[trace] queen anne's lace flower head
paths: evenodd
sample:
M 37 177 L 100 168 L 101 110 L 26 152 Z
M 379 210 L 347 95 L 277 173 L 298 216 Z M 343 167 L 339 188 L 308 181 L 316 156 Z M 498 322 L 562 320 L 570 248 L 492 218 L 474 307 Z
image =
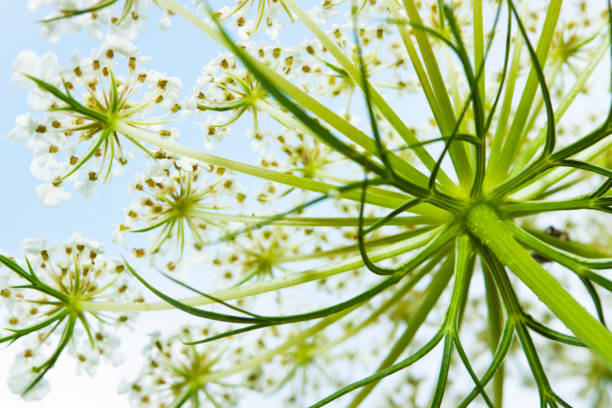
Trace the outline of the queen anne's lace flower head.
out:
M 241 381 L 235 383 L 230 379 L 217 379 L 225 376 L 220 374 L 247 358 L 245 345 L 240 341 L 233 341 L 229 347 L 215 342 L 196 345 L 184 344 L 219 334 L 217 328 L 209 327 L 186 326 L 175 332 L 171 333 L 154 332 L 151 336 L 150 342 L 144 349 L 146 361 L 139 375 L 133 380 L 122 380 L 119 388 L 119 392 L 128 394 L 129 399 L 137 406 L 154 408 L 166 406 L 183 407 L 231 407 L 236 405 L 241 394 Z
M 140 63 L 147 59 L 140 56 L 138 48 L 129 42 L 116 36 L 108 36 L 100 49 L 92 51 L 92 57 L 83 57 L 77 52 L 72 59 L 73 66 L 56 71 L 57 59 L 52 53 L 39 57 L 31 51 L 23 51 L 14 64 L 15 74 L 12 79 L 15 84 L 29 88 L 29 101 L 33 109 L 47 111 L 39 121 L 28 114 L 18 117 L 15 129 L 7 136 L 14 140 L 25 140 L 35 156 L 30 168 L 36 177 L 49 183 L 37 188 L 45 205 L 55 205 L 71 196 L 63 190 L 63 182 L 67 180 L 75 183 L 75 190 L 87 197 L 92 193 L 99 180 L 105 181 L 120 172 L 132 155 L 126 148 L 126 140 L 143 150 L 155 160 L 160 155 L 148 151 L 143 145 L 126 134 L 124 140 L 116 127 L 120 123 L 155 132 L 162 138 L 177 138 L 177 131 L 162 127 L 166 116 L 181 109 L 177 102 L 182 83 L 176 78 L 140 68 Z M 116 74 L 120 67 L 118 59 L 123 61 L 127 70 L 125 75 Z
M 224 219 L 219 210 L 233 207 L 245 201 L 246 195 L 230 173 L 223 168 L 217 168 L 213 166 L 199 166 L 194 161 L 164 159 L 152 166 L 131 185 L 132 190 L 140 193 L 141 197 L 126 210 L 126 221 L 118 227 L 116 236 L 117 240 L 125 232 L 151 232 L 151 244 L 147 250 L 133 249 L 138 256 L 154 255 L 171 247 L 176 248 L 174 260 L 167 264 L 168 269 L 174 270 L 177 261 L 181 260 L 184 250 L 188 245 L 200 250 L 215 238 L 215 233 L 211 237 L 208 231 L 211 227 L 227 225 L 228 221 Z
M 64 243 L 49 246 L 46 239 L 29 239 L 24 241 L 23 248 L 26 257 L 24 262 L 16 262 L 6 257 L 2 257 L 3 266 L 0 293 L 0 302 L 3 308 L 4 331 L 0 336 L 0 343 L 24 338 L 25 349 L 17 358 L 15 370 L 11 373 L 13 377 L 9 382 L 11 391 L 25 395 L 32 393 L 31 398 L 41 397 L 48 388 L 43 378 L 45 374 L 55 363 L 64 349 L 77 360 L 78 370 L 93 375 L 102 358 L 108 360 L 117 365 L 124 359 L 118 350 L 119 340 L 115 333 L 108 331 L 105 326 L 117 327 L 126 325 L 133 317 L 124 312 L 116 315 L 99 312 L 84 312 L 81 306 L 82 302 L 103 301 L 143 302 L 142 298 L 125 276 L 126 269 L 122 260 L 106 258 L 101 244 L 76 234 Z

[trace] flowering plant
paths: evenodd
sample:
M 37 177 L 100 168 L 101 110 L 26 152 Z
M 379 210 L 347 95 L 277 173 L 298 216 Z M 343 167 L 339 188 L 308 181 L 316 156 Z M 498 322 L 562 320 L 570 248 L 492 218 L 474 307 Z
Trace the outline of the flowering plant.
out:
M 29 0 L 30 8 L 48 7 L 53 11 L 40 22 L 45 37 L 57 42 L 64 33 L 85 30 L 100 42 L 87 58 L 77 51 L 63 69 L 54 53 L 21 52 L 14 64 L 13 84 L 27 90 L 32 113 L 20 115 L 7 139 L 26 142 L 33 152 L 32 173 L 44 183 L 36 188 L 44 206 L 56 206 L 72 198 L 72 191 L 91 197 L 102 183 L 125 183 L 121 172 L 132 162 L 139 168 L 129 188 L 137 197 L 113 232 L 118 255 L 107 258 L 101 244 L 76 234 L 60 245 L 34 238 L 23 242 L 23 256 L 0 255 L 1 342 L 23 346 L 12 368 L 8 388 L 26 398 L 42 398 L 50 389 L 45 376 L 65 354 L 75 357 L 78 370 L 93 375 L 101 360 L 122 364 L 119 327 L 136 328 L 138 314 L 169 310 L 189 317 L 186 326 L 169 323 L 153 334 L 144 351 L 147 361 L 136 378 L 123 379 L 118 387 L 135 407 L 242 406 L 255 393 L 285 406 L 319 407 L 332 403 L 381 406 L 501 406 L 512 401 L 509 388 L 533 388 L 542 407 L 570 406 L 580 400 L 599 407 L 612 405 L 612 334 L 605 324 L 610 305 L 612 258 L 612 105 L 608 86 L 594 86 L 595 81 L 611 81 L 611 2 L 526 2 L 502 1 L 324 0 L 306 10 L 294 0 L 240 0 L 230 6 L 199 0 L 192 7 L 176 0 Z M 153 64 L 133 42 L 146 28 L 147 14 L 160 11 L 159 27 L 171 31 L 176 23 L 193 25 L 202 39 L 224 50 L 204 66 L 189 95 L 184 95 L 182 79 L 145 68 Z M 197 123 L 204 141 L 195 147 L 179 122 Z M 569 379 L 579 384 L 569 393 L 556 386 Z M 171 295 L 170 282 L 193 296 Z M 291 37 L 304 28 L 308 39 L 296 43 Z M 212 153 L 229 146 L 228 155 Z

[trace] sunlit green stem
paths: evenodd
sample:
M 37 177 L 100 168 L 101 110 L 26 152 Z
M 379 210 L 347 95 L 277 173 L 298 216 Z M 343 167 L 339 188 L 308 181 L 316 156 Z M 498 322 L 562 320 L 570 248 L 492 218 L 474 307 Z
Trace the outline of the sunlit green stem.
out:
M 580 198 L 561 201 L 528 201 L 504 204 L 499 205 L 499 211 L 513 217 L 524 215 L 537 214 L 544 212 L 573 210 L 582 209 L 592 209 L 596 208 L 595 203 L 596 199 L 589 199 Z
M 503 146 L 501 154 L 502 160 L 497 160 L 489 162 L 492 167 L 490 174 L 492 178 L 490 185 L 494 185 L 499 181 L 504 179 L 510 166 L 514 161 L 520 147 L 519 141 L 530 112 L 535 95 L 538 89 L 539 83 L 535 68 L 532 67 L 529 73 L 527 81 L 522 91 L 521 98 Z M 543 68 L 544 67 L 561 9 L 562 0 L 553 0 L 548 3 L 548 9 L 542 30 L 540 33 L 536 51 L 537 58 Z
M 473 0 L 472 3 L 474 27 L 474 56 L 473 67 L 480 67 L 484 59 L 484 38 L 483 23 L 482 0 Z M 485 101 L 485 67 L 483 66 L 478 82 L 478 87 L 481 101 Z
M 184 146 L 163 138 L 157 134 L 149 131 L 131 126 L 119 120 L 116 125 L 116 130 L 137 140 L 151 144 L 166 151 L 186 156 L 199 161 L 260 178 L 319 193 L 335 193 L 340 186 L 330 184 L 275 171 L 265 168 L 251 165 L 217 156 Z M 372 204 L 395 209 L 407 200 L 408 196 L 380 189 L 368 190 L 365 200 Z M 356 190 L 336 193 L 341 197 L 357 201 L 361 200 L 361 192 Z M 428 208 L 434 213 L 441 213 L 438 209 L 430 205 L 423 205 L 420 210 L 418 205 L 410 209 L 415 213 Z
M 210 294 L 213 297 L 224 301 L 243 298 L 260 294 L 277 291 L 281 289 L 321 279 L 363 267 L 363 258 L 358 255 L 346 259 L 329 263 L 325 265 L 297 273 L 290 274 L 247 286 L 240 286 L 218 291 Z M 165 310 L 172 310 L 173 306 L 165 302 L 135 303 L 123 303 L 87 301 L 89 302 L 78 302 L 78 310 L 91 312 L 98 311 L 127 312 Z M 374 261 L 381 261 L 420 247 L 434 238 L 442 229 L 438 228 L 425 234 L 374 250 L 369 253 L 369 257 Z M 197 306 L 210 304 L 215 302 L 209 297 L 199 296 L 180 299 L 180 302 L 190 306 Z
M 499 260 L 510 268 L 557 317 L 578 337 L 585 342 L 598 357 L 611 368 L 612 366 L 612 334 L 584 309 L 531 255 L 514 238 L 511 231 L 498 217 L 492 208 L 486 205 L 477 205 L 469 211 L 466 217 L 466 224 L 469 229 L 486 247 L 490 248 Z
M 418 330 L 421 326 L 435 305 L 451 278 L 453 273 L 452 262 L 447 262 L 435 276 L 426 291 L 426 295 L 423 301 L 415 313 L 409 319 L 405 330 L 395 343 L 385 358 L 378 367 L 376 371 L 381 371 L 391 366 L 400 356 L 411 343 Z M 354 408 L 360 405 L 379 382 L 372 382 L 363 388 L 350 403 L 349 408 Z
M 336 227 L 351 226 L 358 226 L 359 222 L 359 217 L 284 217 L 273 221 L 269 224 L 277 225 L 298 226 L 306 227 L 310 226 L 315 227 L 332 226 Z M 234 214 L 227 214 L 216 212 L 199 210 L 191 212 L 189 214 L 205 220 L 213 220 L 225 222 L 230 222 L 251 224 L 255 224 L 269 221 L 270 217 L 261 216 Z M 411 226 L 429 220 L 420 216 L 415 217 L 395 217 L 384 224 L 387 225 L 398 225 Z M 381 220 L 383 218 L 377 218 L 367 217 L 363 219 L 363 225 L 371 225 Z

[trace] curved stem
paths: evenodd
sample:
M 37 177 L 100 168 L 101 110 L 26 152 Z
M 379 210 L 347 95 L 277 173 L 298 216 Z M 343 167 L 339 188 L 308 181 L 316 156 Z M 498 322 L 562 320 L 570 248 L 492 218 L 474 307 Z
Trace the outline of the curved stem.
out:
M 591 349 L 608 367 L 612 367 L 612 333 L 599 322 L 590 314 L 561 286 L 559 282 L 548 273 L 514 238 L 512 232 L 488 205 L 478 205 L 469 211 L 466 217 L 467 226 L 470 230 L 482 243 L 493 251 L 499 260 L 509 267 L 534 293 L 574 334 L 585 342 Z
M 152 132 L 134 127 L 119 121 L 116 125 L 116 130 L 133 138 L 156 146 L 167 151 L 186 156 L 199 161 L 267 180 L 310 191 L 322 193 L 331 193 L 343 187 L 275 171 L 265 168 L 251 165 L 202 152 L 173 142 L 165 139 Z M 409 196 L 381 189 L 370 189 L 366 197 L 368 203 L 390 208 L 394 208 L 402 204 Z M 360 193 L 356 191 L 339 192 L 339 196 L 360 202 Z M 429 208 L 435 213 L 445 213 L 430 205 L 419 208 L 415 207 L 412 212 L 419 213 L 424 209 Z
M 316 280 L 323 279 L 344 272 L 354 270 L 363 266 L 363 261 L 360 254 L 343 260 L 330 263 L 320 267 L 310 269 L 302 272 L 290 274 L 252 285 L 235 287 L 214 292 L 208 296 L 199 296 L 191 297 L 180 300 L 181 303 L 191 306 L 200 306 L 215 303 L 212 297 L 225 301 L 247 297 L 263 293 L 271 292 Z M 127 312 L 173 310 L 173 306 L 165 302 L 135 303 L 122 303 L 87 301 L 77 303 L 75 307 L 82 311 L 94 312 L 98 311 Z M 379 261 L 393 257 L 419 247 L 433 239 L 442 229 L 438 228 L 419 237 L 412 238 L 372 251 L 370 257 L 374 260 Z

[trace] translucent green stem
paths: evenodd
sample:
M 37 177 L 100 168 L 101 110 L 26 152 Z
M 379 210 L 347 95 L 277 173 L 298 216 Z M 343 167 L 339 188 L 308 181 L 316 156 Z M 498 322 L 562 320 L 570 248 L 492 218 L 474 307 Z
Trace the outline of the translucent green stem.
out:
M 467 226 L 474 236 L 492 251 L 501 262 L 509 267 L 533 292 L 573 333 L 587 344 L 591 349 L 608 367 L 612 367 L 612 333 L 587 312 L 556 280 L 514 239 L 512 232 L 488 205 L 481 204 L 474 207 L 468 212 L 465 219 Z

